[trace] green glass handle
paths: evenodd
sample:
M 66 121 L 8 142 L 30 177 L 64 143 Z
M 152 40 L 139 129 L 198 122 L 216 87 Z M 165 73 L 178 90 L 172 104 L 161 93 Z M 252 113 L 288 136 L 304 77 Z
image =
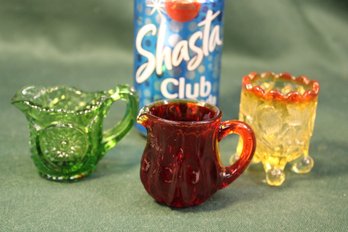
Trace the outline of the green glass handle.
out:
M 107 130 L 103 134 L 103 138 L 102 142 L 104 147 L 104 153 L 116 146 L 116 145 L 130 130 L 135 123 L 138 109 L 138 99 L 136 93 L 132 88 L 127 85 L 119 85 L 114 89 L 110 89 L 112 90 L 107 91 L 107 95 L 110 97 L 110 101 L 109 108 L 111 104 L 119 100 L 127 102 L 126 111 L 121 121 L 112 128 Z

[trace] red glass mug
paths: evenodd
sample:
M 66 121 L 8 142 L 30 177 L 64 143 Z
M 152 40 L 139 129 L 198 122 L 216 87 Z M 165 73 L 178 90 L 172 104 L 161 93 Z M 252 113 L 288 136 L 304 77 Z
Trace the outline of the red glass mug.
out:
M 245 123 L 233 120 L 221 122 L 222 112 L 216 107 L 206 103 L 186 100 L 167 100 L 156 102 L 143 108 L 138 115 L 138 123 L 142 124 L 147 130 L 147 143 L 142 157 L 140 174 L 142 182 L 147 192 L 158 202 L 173 207 L 179 208 L 199 205 L 205 201 L 218 190 L 227 186 L 238 177 L 246 168 L 253 157 L 256 141 L 252 129 Z M 243 148 L 239 160 L 229 167 L 222 166 L 219 153 L 218 142 L 226 136 L 234 133 L 239 134 L 243 140 Z

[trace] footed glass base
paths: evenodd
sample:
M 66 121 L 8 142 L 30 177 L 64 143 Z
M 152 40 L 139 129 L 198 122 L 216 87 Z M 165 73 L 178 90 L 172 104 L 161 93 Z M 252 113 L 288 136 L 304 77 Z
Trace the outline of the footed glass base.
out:
M 305 174 L 310 172 L 314 165 L 314 160 L 309 156 L 307 156 L 295 161 L 292 166 L 291 170 L 296 173 L 301 174 Z
M 71 182 L 79 180 L 91 174 L 92 171 L 87 171 L 89 172 L 84 172 L 79 174 L 63 176 L 55 176 L 48 174 L 40 172 L 39 173 L 40 176 L 45 179 L 60 182 Z
M 283 170 L 279 169 L 271 169 L 266 172 L 266 181 L 268 185 L 273 186 L 281 186 L 285 180 L 285 175 Z

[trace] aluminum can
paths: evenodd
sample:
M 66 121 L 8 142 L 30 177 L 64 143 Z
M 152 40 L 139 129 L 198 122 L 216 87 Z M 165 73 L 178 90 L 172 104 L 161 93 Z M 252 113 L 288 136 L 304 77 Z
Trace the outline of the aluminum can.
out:
M 140 108 L 155 101 L 165 99 L 194 99 L 207 102 L 218 106 L 219 98 L 219 90 L 221 67 L 221 59 L 223 44 L 223 28 L 224 0 L 134 0 L 134 86 L 139 96 Z

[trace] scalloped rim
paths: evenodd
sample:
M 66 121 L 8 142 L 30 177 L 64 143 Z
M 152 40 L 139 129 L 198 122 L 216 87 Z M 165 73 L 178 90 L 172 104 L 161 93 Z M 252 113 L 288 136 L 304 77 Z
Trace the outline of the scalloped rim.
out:
M 101 106 L 102 102 L 104 101 L 106 97 L 105 96 L 101 96 L 94 104 L 86 104 L 84 108 L 78 110 L 74 110 L 56 109 L 45 106 L 41 104 L 39 104 L 31 99 L 26 99 L 24 98 L 20 100 L 12 100 L 12 103 L 19 101 L 20 101 L 27 105 L 31 108 L 34 108 L 40 111 L 54 113 L 78 114 L 85 114 L 94 111 Z M 18 92 L 15 96 L 21 93 L 26 90 L 26 89 L 35 87 L 36 88 L 41 88 L 41 92 L 40 95 L 44 95 L 44 94 L 60 90 L 60 89 L 64 89 L 78 94 L 83 94 L 96 93 L 98 91 L 94 92 L 86 92 L 78 89 L 74 87 L 63 86 L 43 87 L 27 86 L 29 87 L 25 87 L 19 91 Z M 105 93 L 105 91 L 100 91 L 98 92 L 101 92 Z
M 315 80 L 311 80 L 307 77 L 303 75 L 295 77 L 288 73 L 284 73 L 276 74 L 272 72 L 267 72 L 261 73 L 253 72 L 243 78 L 242 84 L 242 88 L 253 93 L 259 97 L 263 98 L 266 100 L 276 100 L 290 102 L 296 102 L 313 101 L 317 99 L 319 93 L 320 87 L 319 83 Z M 275 79 L 282 79 L 286 81 L 292 81 L 300 85 L 306 86 L 311 89 L 307 90 L 302 94 L 296 91 L 292 91 L 286 94 L 283 94 L 276 89 L 270 91 L 266 93 L 264 89 L 259 86 L 253 86 L 253 81 L 259 79 L 265 78 L 266 77 L 272 77 Z

